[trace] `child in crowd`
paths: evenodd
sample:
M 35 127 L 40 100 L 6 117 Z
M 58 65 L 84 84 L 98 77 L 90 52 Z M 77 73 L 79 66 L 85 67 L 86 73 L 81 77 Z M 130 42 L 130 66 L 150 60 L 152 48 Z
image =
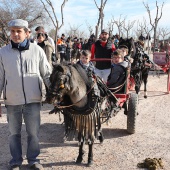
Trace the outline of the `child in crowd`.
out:
M 120 45 L 118 49 L 120 49 L 122 51 L 124 58 L 124 60 L 129 62 L 129 67 L 133 61 L 133 57 L 132 59 L 128 53 L 129 51 L 127 46 L 125 45 Z
M 112 63 L 111 67 L 111 71 L 109 76 L 108 77 L 107 85 L 111 90 L 112 91 L 119 91 L 119 93 L 122 92 L 123 89 L 121 87 L 117 89 L 116 88 L 122 85 L 124 82 L 126 78 L 126 68 L 128 68 L 129 63 L 127 63 L 129 62 L 124 60 L 124 51 L 119 49 L 116 50 L 116 51 L 112 53 L 111 62 Z M 122 87 L 124 87 L 123 85 Z M 112 88 L 114 89 L 111 89 Z
M 90 61 L 91 57 L 91 52 L 88 50 L 83 50 L 82 52 L 81 50 L 80 60 L 76 63 L 79 64 L 87 71 L 89 70 L 93 72 L 94 73 L 95 72 L 95 68 L 92 62 Z

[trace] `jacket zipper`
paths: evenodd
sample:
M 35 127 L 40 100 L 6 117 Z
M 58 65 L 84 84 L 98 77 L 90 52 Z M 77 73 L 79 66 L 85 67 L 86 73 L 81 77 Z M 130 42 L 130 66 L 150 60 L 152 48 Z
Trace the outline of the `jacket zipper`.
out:
M 23 71 L 23 66 L 22 62 L 21 51 L 19 51 L 20 55 L 21 68 L 21 72 L 22 82 L 22 87 L 25 101 L 25 105 L 27 102 L 26 101 L 26 97 L 25 93 L 24 84 Z

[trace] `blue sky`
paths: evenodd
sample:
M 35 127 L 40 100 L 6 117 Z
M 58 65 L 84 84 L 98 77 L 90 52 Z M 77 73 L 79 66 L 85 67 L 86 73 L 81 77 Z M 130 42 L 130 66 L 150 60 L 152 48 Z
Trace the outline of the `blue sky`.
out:
M 148 26 L 149 24 L 149 18 L 145 8 L 143 4 L 143 2 L 148 3 L 152 14 L 152 18 L 153 20 L 155 16 L 156 4 L 156 0 L 107 0 L 106 7 L 105 5 L 104 12 L 104 24 L 106 28 L 108 22 L 112 20 L 113 15 L 115 19 L 119 19 L 119 18 L 121 14 L 122 18 L 126 17 L 126 22 L 130 21 L 139 20 L 141 23 L 143 20 L 143 16 L 148 22 Z M 86 30 L 88 30 L 86 22 L 94 28 L 97 22 L 99 13 L 97 8 L 94 2 L 94 0 L 68 0 L 64 8 L 64 25 L 60 31 L 60 33 L 64 32 L 65 29 L 69 30 L 70 24 L 72 27 L 76 27 L 80 26 L 80 29 L 89 32 Z M 164 0 L 163 15 L 159 23 L 159 27 L 168 28 L 170 29 L 170 11 L 169 13 L 170 5 L 170 1 L 168 0 Z M 59 21 L 60 24 L 61 22 L 60 7 L 63 0 L 52 0 Z M 163 1 L 163 0 L 157 0 L 158 4 L 161 5 Z M 96 0 L 96 1 L 99 7 L 100 5 L 101 0 Z M 116 25 L 114 29 L 116 32 Z

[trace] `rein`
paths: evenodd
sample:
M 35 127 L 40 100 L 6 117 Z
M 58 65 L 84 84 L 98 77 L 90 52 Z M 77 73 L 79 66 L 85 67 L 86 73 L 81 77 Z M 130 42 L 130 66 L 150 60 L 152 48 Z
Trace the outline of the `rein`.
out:
M 95 80 L 92 86 L 91 87 L 83 97 L 78 101 L 77 102 L 70 105 L 64 106 L 58 106 L 54 105 L 58 108 L 61 109 L 71 107 L 77 104 L 81 101 L 82 101 L 82 99 L 90 93 L 96 83 L 96 78 L 93 80 Z
M 118 92 L 121 88 L 123 86 L 124 86 L 127 81 L 127 76 L 126 79 L 123 84 L 120 85 L 114 88 L 109 88 L 109 90 L 117 90 L 113 92 L 111 93 L 114 93 Z
M 120 85 L 114 88 L 109 88 L 109 90 L 117 90 L 113 92 L 111 93 L 116 93 L 117 92 L 124 86 L 127 81 L 128 76 L 129 74 L 127 70 L 127 74 L 124 82 Z

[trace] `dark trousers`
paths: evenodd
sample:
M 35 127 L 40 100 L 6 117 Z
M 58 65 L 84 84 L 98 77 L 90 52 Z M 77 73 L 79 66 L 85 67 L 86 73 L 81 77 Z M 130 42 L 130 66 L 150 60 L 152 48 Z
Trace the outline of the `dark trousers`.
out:
M 66 60 L 66 53 L 60 53 L 60 63 L 64 62 L 62 61 L 65 60 Z

